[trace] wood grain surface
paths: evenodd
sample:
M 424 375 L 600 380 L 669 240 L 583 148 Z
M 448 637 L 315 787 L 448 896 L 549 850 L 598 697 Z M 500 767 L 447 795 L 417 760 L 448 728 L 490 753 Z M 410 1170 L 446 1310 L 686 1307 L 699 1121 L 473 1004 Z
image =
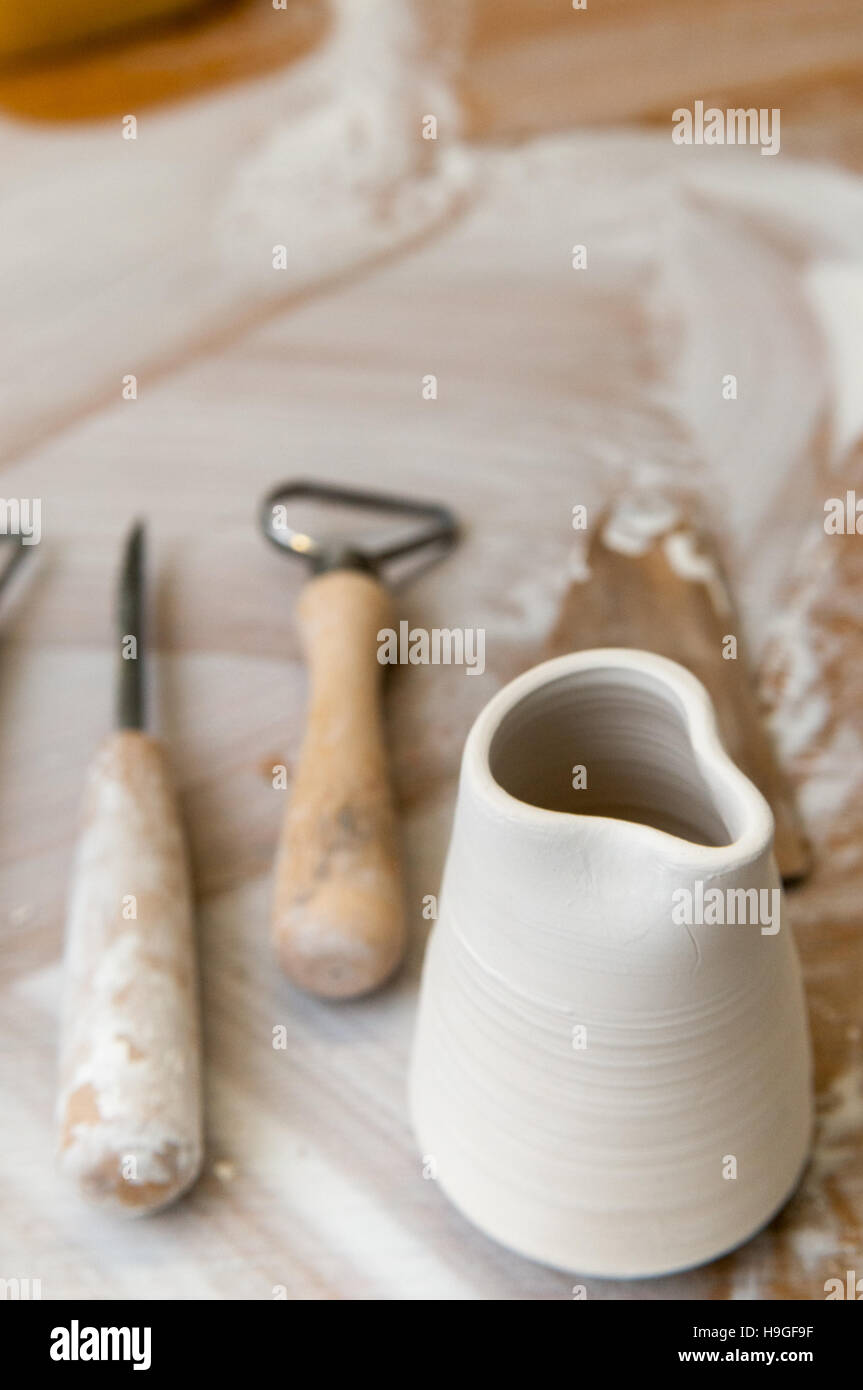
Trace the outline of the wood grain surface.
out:
M 770 5 L 786 37 L 753 35 L 735 4 L 712 9 L 689 81 L 679 83 L 680 53 L 662 67 L 657 47 L 684 6 L 622 4 L 565 15 L 572 28 L 597 14 L 591 52 L 622 77 L 600 84 L 548 8 L 480 5 L 466 64 L 441 29 L 402 31 L 411 7 L 393 2 L 363 7 L 370 48 L 353 41 L 343 91 L 359 70 L 373 77 L 347 106 L 359 144 L 338 172 L 353 200 L 340 205 L 322 176 L 345 137 L 327 114 L 339 107 L 324 29 L 281 70 L 238 43 L 236 80 L 154 109 L 146 140 L 123 146 L 115 119 L 29 124 L 24 113 L 55 104 L 51 71 L 20 73 L 4 90 L 2 283 L 8 303 L 1 449 L 5 496 L 43 499 L 43 538 L 3 599 L 0 663 L 0 870 L 4 889 L 0 1082 L 0 1277 L 41 1278 L 44 1298 L 570 1299 L 574 1280 L 501 1250 L 467 1225 L 427 1177 L 406 1119 L 405 1078 L 430 895 L 437 894 L 463 741 L 474 715 L 502 683 L 543 655 L 583 557 L 571 507 L 584 503 L 593 527 L 610 498 L 646 471 L 694 492 L 708 511 L 814 852 L 814 874 L 790 899 L 813 1023 L 819 1115 L 816 1152 L 799 1194 L 773 1224 L 743 1249 L 707 1268 L 653 1282 L 588 1282 L 589 1299 L 822 1299 L 825 1279 L 863 1268 L 863 1038 L 860 1021 L 863 762 L 860 538 L 824 535 L 823 499 L 863 485 L 855 312 L 863 237 L 858 80 L 863 31 L 848 6 L 812 7 Z M 62 929 L 85 771 L 112 715 L 110 616 L 122 536 L 133 516 L 146 516 L 153 545 L 156 727 L 170 750 L 191 843 L 202 967 L 207 1135 L 203 1177 L 177 1207 L 130 1227 L 72 1201 L 56 1173 L 53 1124 Z M 286 804 L 271 769 L 298 759 L 307 689 L 295 611 L 304 577 L 270 551 L 254 522 L 259 497 L 291 473 L 442 498 L 465 524 L 461 545 L 394 593 L 396 621 L 486 629 L 485 674 L 441 666 L 395 668 L 385 696 L 409 906 L 407 964 L 390 986 L 371 999 L 330 1005 L 294 991 L 275 966 L 269 935 L 272 860 Z M 672 148 L 666 130 L 572 131 L 581 71 L 593 124 L 655 113 L 698 88 L 803 91 L 778 160 L 741 150 L 699 162 Z M 408 119 L 439 109 L 443 136 L 417 172 L 390 158 L 391 111 L 374 125 L 372 100 L 413 90 Z M 429 75 L 462 91 L 472 143 L 454 135 L 456 105 L 427 96 Z M 436 155 L 468 171 L 458 195 L 435 204 Z M 312 268 L 274 280 L 270 249 L 283 241 Z M 376 236 L 410 187 L 410 235 Z M 232 238 L 214 244 L 238 176 L 246 179 Z M 371 193 L 352 170 L 379 151 Z M 572 271 L 573 243 L 589 245 L 590 274 Z M 738 373 L 739 399 L 722 402 L 719 379 Z M 284 190 L 278 174 L 300 149 L 307 151 Z M 200 55 L 192 26 L 183 37 L 191 70 Z M 132 60 L 117 53 L 116 80 L 122 89 Z M 126 374 L 137 375 L 137 398 L 122 397 Z M 511 146 L 513 132 L 554 135 Z

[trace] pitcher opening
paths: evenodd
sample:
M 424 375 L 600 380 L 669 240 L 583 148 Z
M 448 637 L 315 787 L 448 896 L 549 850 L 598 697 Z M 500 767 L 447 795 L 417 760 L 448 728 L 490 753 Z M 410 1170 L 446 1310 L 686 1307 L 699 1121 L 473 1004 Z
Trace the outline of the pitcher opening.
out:
M 671 687 L 648 674 L 630 668 L 598 667 L 570 672 L 532 691 L 504 715 L 489 748 L 489 767 L 494 780 L 508 795 L 539 809 L 642 823 L 695 844 L 716 847 L 728 846 L 736 837 L 726 808 L 723 813 L 701 771 L 692 746 L 684 705 Z

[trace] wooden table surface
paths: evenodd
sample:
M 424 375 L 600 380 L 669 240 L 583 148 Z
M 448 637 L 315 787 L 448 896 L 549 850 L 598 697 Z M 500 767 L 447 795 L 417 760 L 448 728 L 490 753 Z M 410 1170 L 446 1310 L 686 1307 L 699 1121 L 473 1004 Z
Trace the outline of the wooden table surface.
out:
M 121 140 L 132 49 L 99 52 L 106 104 L 75 111 L 87 82 L 40 69 L 0 81 L 4 334 L 0 368 L 5 496 L 42 498 L 43 540 L 4 603 L 0 683 L 0 869 L 4 888 L 0 1084 L 0 1277 L 41 1279 L 43 1298 L 570 1299 L 574 1279 L 501 1250 L 471 1228 L 426 1177 L 406 1119 L 405 1076 L 426 929 L 421 900 L 438 889 L 462 743 L 474 715 L 501 684 L 540 656 L 584 553 L 569 520 L 577 502 L 592 516 L 634 482 L 679 487 L 700 501 L 732 577 L 779 747 L 816 850 L 815 874 L 788 902 L 804 965 L 815 1047 L 820 1130 L 811 1168 L 786 1212 L 741 1251 L 694 1273 L 645 1282 L 588 1281 L 589 1299 L 823 1298 L 825 1279 L 863 1270 L 863 1040 L 860 1027 L 863 748 L 860 538 L 824 535 L 823 500 L 863 484 L 863 418 L 856 381 L 863 330 L 863 146 L 857 81 L 863 30 L 833 6 L 806 50 L 807 6 L 775 4 L 789 43 L 734 48 L 735 8 L 690 82 L 671 58 L 644 90 L 626 80 L 635 44 L 658 40 L 685 7 L 616 5 L 617 23 L 540 7 L 478 5 L 474 26 L 416 26 L 409 4 L 376 0 L 351 21 L 347 7 L 299 10 L 278 64 L 261 27 L 292 18 L 251 4 L 217 21 L 235 26 L 230 46 L 184 28 L 150 67 L 194 72 L 198 95 L 149 107 L 141 86 L 138 141 Z M 85 768 L 111 716 L 111 594 L 123 532 L 139 514 L 151 528 L 158 718 L 181 783 L 198 895 L 206 1051 L 207 1156 L 202 1180 L 179 1206 L 151 1220 L 126 1225 L 79 1206 L 56 1178 L 52 1114 L 64 901 Z M 276 975 L 267 936 L 269 873 L 285 793 L 272 788 L 273 764 L 293 764 L 301 738 L 304 684 L 292 614 L 303 576 L 255 533 L 255 502 L 279 478 L 302 474 L 447 500 L 466 526 L 460 548 L 398 592 L 399 614 L 423 626 L 485 626 L 488 668 L 482 677 L 430 666 L 395 670 L 387 695 L 412 920 L 408 963 L 394 984 L 374 999 L 334 1007 L 300 996 Z M 757 105 L 789 104 L 782 154 L 675 148 L 666 129 L 674 106 L 727 93 Z M 607 110 L 565 76 L 584 62 L 583 42 L 607 68 Z M 431 111 L 441 119 L 434 149 L 416 141 L 417 119 Z M 588 246 L 588 272 L 571 269 L 573 244 Z M 289 248 L 288 272 L 272 270 L 275 244 Z M 738 399 L 722 400 L 724 374 L 738 376 Z M 137 376 L 137 400 L 121 397 L 126 375 Z

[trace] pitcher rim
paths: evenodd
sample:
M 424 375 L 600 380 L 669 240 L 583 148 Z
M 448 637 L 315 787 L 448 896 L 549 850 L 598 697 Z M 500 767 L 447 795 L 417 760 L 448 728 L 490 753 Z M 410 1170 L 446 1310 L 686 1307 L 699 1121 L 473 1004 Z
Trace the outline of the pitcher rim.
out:
M 774 831 L 774 816 L 764 796 L 728 754 L 720 738 L 714 708 L 708 691 L 693 673 L 674 660 L 640 649 L 607 647 L 576 652 L 549 659 L 513 679 L 496 693 L 476 718 L 465 744 L 464 764 L 481 795 L 501 813 L 517 814 L 537 826 L 559 827 L 577 820 L 594 826 L 609 825 L 624 827 L 649 849 L 652 844 L 684 865 L 725 872 L 755 859 L 771 847 Z M 568 674 L 599 668 L 633 671 L 652 677 L 677 695 L 694 760 L 712 790 L 717 784 L 724 787 L 740 809 L 741 823 L 737 836 L 718 846 L 688 840 L 642 822 L 536 806 L 511 794 L 494 778 L 490 763 L 491 744 L 506 715 L 534 691 Z

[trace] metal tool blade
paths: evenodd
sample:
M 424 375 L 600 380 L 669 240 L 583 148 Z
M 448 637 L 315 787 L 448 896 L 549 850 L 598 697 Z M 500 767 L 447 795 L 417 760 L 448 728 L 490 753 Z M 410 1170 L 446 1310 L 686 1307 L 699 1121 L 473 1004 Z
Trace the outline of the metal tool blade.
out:
M 136 522 L 130 532 L 125 545 L 117 598 L 117 634 L 119 645 L 116 691 L 116 722 L 118 728 L 143 729 L 145 724 L 145 703 L 143 631 L 145 533 L 144 523 Z

